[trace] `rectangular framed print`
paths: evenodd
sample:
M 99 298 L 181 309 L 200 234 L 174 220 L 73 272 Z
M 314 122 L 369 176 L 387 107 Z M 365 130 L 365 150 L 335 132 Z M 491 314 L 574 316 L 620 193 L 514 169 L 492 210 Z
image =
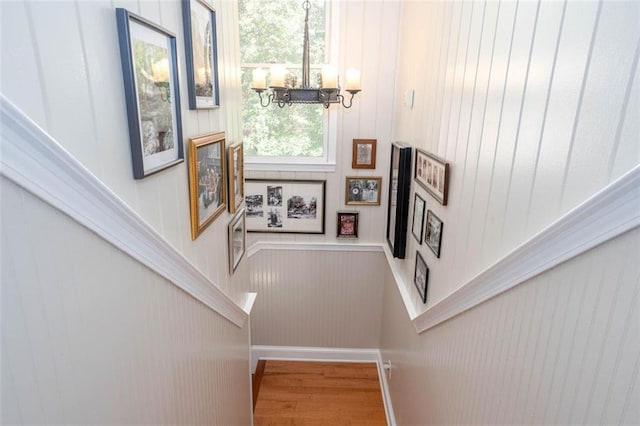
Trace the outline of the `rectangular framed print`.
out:
M 190 109 L 199 109 L 214 108 L 219 106 L 218 65 L 217 50 L 216 19 L 216 11 L 203 0 L 182 0 L 183 23 L 185 35 L 185 55 L 187 67 L 188 98 Z
M 448 193 L 449 169 L 449 163 L 442 159 L 436 156 L 421 150 L 417 149 L 414 171 L 414 179 L 425 189 L 439 202 L 443 205 L 447 205 Z
M 345 205 L 380 205 L 381 201 L 381 177 L 346 177 L 345 200 Z
M 133 14 L 122 8 L 117 8 L 116 12 L 122 68 L 125 92 L 134 178 L 140 179 L 184 161 L 177 65 L 176 37 L 170 32 L 143 18 Z
M 191 232 L 193 240 L 226 209 L 226 195 L 225 132 L 220 132 L 189 139 L 189 179 L 191 210 Z
M 426 263 L 421 255 L 419 251 L 416 251 L 416 262 L 414 274 L 414 283 L 420 295 L 422 302 L 427 303 L 428 277 L 429 279 L 429 269 Z
M 241 141 L 228 148 L 228 159 L 227 163 L 229 172 L 228 185 L 228 191 L 229 197 L 228 204 L 230 213 L 234 213 L 241 205 L 244 199 L 244 174 L 243 151 L 243 146 Z
M 316 234 L 324 234 L 325 212 L 325 180 L 283 180 L 249 179 L 245 183 L 245 198 L 247 214 L 247 232 L 305 233 Z
M 245 215 L 245 210 L 241 209 L 234 217 L 228 225 L 228 244 L 229 266 L 229 270 L 231 275 L 233 274 L 245 253 L 246 249 Z
M 358 224 L 359 212 L 348 212 L 337 212 L 337 238 L 351 238 L 353 239 L 358 238 Z
M 353 139 L 352 156 L 352 169 L 376 169 L 376 151 L 377 139 Z
M 401 259 L 405 259 L 406 239 L 411 179 L 411 161 L 412 147 L 398 142 L 393 142 L 391 149 L 391 159 L 389 175 L 390 183 L 389 187 L 386 237 L 393 256 Z
M 440 252 L 442 236 L 443 223 L 430 209 L 427 214 L 426 223 L 425 237 L 425 241 L 427 245 L 433 252 L 438 259 L 440 256 Z
M 415 192 L 414 203 L 413 215 L 412 232 L 413 236 L 415 237 L 419 244 L 422 244 L 423 230 L 424 218 L 426 201 Z

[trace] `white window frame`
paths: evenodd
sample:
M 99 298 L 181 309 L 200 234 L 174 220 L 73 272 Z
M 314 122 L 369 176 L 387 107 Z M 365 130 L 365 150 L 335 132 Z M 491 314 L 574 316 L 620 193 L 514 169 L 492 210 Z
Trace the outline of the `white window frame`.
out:
M 335 106 L 331 106 L 323 112 L 323 149 L 324 155 L 320 157 L 249 156 L 245 154 L 244 161 L 244 170 L 255 171 L 296 171 L 319 172 L 336 172 L 337 122 L 337 111 Z M 338 64 L 339 31 L 340 25 L 338 1 L 326 0 L 325 11 L 325 21 L 327 25 L 328 41 L 325 48 L 325 59 L 328 64 Z M 242 67 L 253 66 L 257 64 L 241 64 Z M 300 67 L 302 63 L 290 65 L 292 67 Z M 304 105 L 294 105 L 290 108 L 304 107 Z M 266 108 L 278 108 L 277 106 L 271 105 Z M 268 64 L 262 64 L 264 68 L 268 68 Z M 312 67 L 321 68 L 322 66 L 312 65 Z M 304 34 L 300 34 L 301 41 Z

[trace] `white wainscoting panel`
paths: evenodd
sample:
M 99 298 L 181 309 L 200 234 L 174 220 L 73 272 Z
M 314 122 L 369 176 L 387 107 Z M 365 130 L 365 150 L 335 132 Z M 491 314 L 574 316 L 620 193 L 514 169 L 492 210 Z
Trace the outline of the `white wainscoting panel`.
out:
M 310 251 L 292 249 L 288 250 L 260 250 L 250 258 L 251 280 L 251 290 L 259 294 L 251 314 L 252 345 L 354 348 L 377 348 L 379 344 L 382 298 L 383 273 L 386 261 L 382 252 L 318 250 Z
M 518 424 L 541 425 L 592 424 L 638 424 L 640 420 L 640 350 L 638 312 L 640 297 L 640 263 L 637 255 L 640 251 L 640 229 L 635 229 L 607 242 L 437 326 L 418 335 L 406 312 L 391 271 L 386 272 L 381 351 L 383 361 L 391 361 L 392 367 L 388 379 L 397 424 Z
M 251 422 L 249 371 L 249 326 L 238 327 L 174 285 L 57 210 L 1 177 L 2 205 L 1 227 L 2 245 L 1 333 L 2 337 L 1 424 L 204 424 L 245 425 Z

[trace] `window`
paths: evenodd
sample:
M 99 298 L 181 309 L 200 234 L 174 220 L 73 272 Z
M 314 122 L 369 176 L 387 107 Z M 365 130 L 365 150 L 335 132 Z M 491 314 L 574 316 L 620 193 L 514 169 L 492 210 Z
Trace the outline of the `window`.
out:
M 303 53 L 304 13 L 301 0 L 281 0 L 275 1 L 253 0 L 239 0 L 239 16 L 243 103 L 243 141 L 247 163 L 256 162 L 328 163 L 328 138 L 324 129 L 328 119 L 325 108 L 320 104 L 286 106 L 282 108 L 273 105 L 262 107 L 257 93 L 250 89 L 253 70 L 257 68 L 269 69 L 272 64 L 283 64 L 301 82 L 301 65 Z M 309 29 L 311 73 L 311 86 L 315 85 L 315 77 L 325 62 L 325 52 L 327 13 L 324 0 L 311 0 L 308 23 Z

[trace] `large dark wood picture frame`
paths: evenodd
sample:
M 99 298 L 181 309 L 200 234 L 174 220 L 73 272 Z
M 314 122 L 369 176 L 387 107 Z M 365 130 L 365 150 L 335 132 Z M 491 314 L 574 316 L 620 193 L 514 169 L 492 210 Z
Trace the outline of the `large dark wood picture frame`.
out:
M 393 142 L 391 149 L 391 160 L 390 164 L 388 205 L 387 220 L 386 238 L 392 254 L 396 258 L 404 259 L 405 257 L 408 220 L 411 179 L 411 167 L 412 147 L 398 142 Z

